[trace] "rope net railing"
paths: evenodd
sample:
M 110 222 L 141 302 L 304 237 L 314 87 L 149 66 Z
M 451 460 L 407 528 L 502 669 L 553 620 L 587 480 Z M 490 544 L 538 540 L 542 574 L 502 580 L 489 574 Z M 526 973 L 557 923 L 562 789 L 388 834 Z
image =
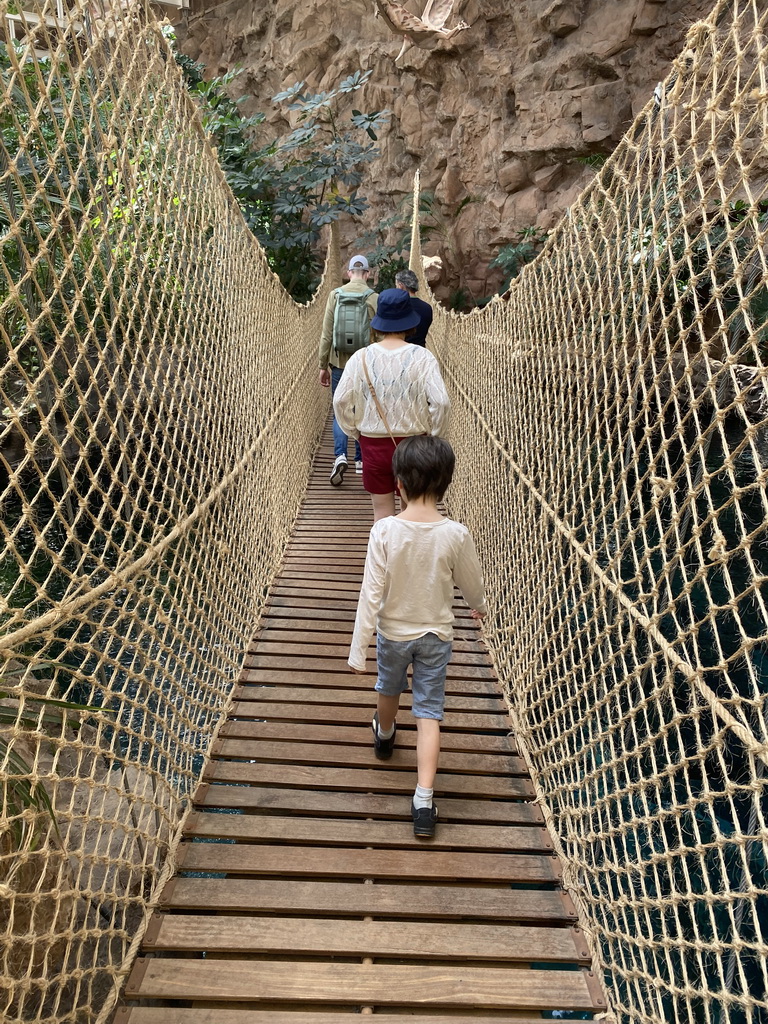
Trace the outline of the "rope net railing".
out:
M 1 1019 L 31 1021 L 105 1020 L 142 931 L 148 907 L 171 869 L 178 827 L 242 661 L 307 483 L 310 457 L 328 410 L 328 396 L 317 386 L 316 349 L 328 289 L 340 273 L 333 259 L 312 305 L 297 307 L 273 275 L 225 183 L 160 27 L 143 5 L 68 2 L 63 20 L 54 3 L 0 1 L 0 27 L 11 12 L 19 42 L 0 44 L 3 93 L 0 103 L 0 321 L 3 355 L 0 365 L 0 777 L 3 800 L 0 855 Z
M 466 318 L 440 312 L 430 335 L 454 402 L 450 436 L 457 451 L 457 477 L 449 493 L 451 510 L 473 530 L 484 565 L 492 609 L 486 633 L 543 806 L 565 862 L 567 885 L 578 899 L 616 1019 L 626 1022 L 737 1024 L 768 1022 L 768 840 L 765 778 L 768 764 L 768 536 L 768 268 L 768 13 L 763 3 L 720 2 L 709 19 L 692 27 L 683 53 L 614 154 L 505 298 Z M 411 264 L 420 267 L 417 230 Z
M 328 402 L 316 381 L 315 349 L 334 262 L 312 306 L 295 307 L 272 275 L 223 180 L 159 27 L 139 5 L 68 3 L 66 19 L 48 4 L 0 2 L 0 25 L 13 12 L 17 45 L 0 47 L 4 89 L 0 127 L 0 326 L 5 353 L 0 368 L 0 651 L 0 780 L 3 786 L 0 880 L 4 1020 L 107 1020 L 154 898 L 171 871 L 177 831 L 287 539 Z M 622 1022 L 754 1023 L 768 1021 L 766 796 L 768 658 L 765 596 L 768 447 L 767 88 L 764 5 L 731 0 L 691 30 L 686 50 L 616 152 L 508 296 L 465 318 L 437 310 L 431 337 L 455 404 L 450 433 L 459 457 L 450 506 L 471 527 L 484 563 L 492 609 L 486 632 L 516 728 L 606 982 L 613 1013 Z M 411 256 L 420 271 L 417 226 Z

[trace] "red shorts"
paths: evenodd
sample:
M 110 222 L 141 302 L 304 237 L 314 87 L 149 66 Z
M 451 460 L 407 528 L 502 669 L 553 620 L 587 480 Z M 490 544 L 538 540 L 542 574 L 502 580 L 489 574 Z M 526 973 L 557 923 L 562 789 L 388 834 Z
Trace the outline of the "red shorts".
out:
M 392 469 L 392 462 L 395 446 L 390 437 L 372 437 L 360 436 L 359 441 L 361 449 L 363 465 L 362 481 L 364 489 L 371 494 L 385 494 L 393 492 L 398 493 Z M 396 437 L 395 441 L 399 443 L 404 437 Z

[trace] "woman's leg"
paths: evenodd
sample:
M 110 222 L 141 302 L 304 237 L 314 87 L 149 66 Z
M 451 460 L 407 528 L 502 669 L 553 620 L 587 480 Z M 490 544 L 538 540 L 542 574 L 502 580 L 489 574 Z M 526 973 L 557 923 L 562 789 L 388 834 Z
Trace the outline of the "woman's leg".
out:
M 394 492 L 390 492 L 385 494 L 377 494 L 371 493 L 374 522 L 388 516 L 392 516 L 396 514 Z

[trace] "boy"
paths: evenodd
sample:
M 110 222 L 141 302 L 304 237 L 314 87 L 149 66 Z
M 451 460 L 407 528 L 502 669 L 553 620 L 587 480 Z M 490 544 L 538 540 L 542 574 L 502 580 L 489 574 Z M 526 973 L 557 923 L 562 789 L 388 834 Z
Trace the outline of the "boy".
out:
M 413 713 L 417 720 L 417 751 L 418 781 L 411 808 L 415 836 L 433 837 L 438 812 L 433 803 L 433 785 L 438 763 L 447 666 L 451 652 L 453 629 L 453 589 L 456 584 L 472 609 L 472 618 L 479 619 L 486 615 L 482 576 L 473 541 L 466 527 L 441 515 L 437 507 L 453 477 L 455 457 L 450 444 L 437 436 L 421 435 L 405 438 L 394 451 L 393 472 L 407 505 L 403 513 L 378 520 L 371 530 L 363 580 L 348 664 L 357 673 L 365 672 L 366 652 L 373 629 L 377 626 L 378 698 L 372 725 L 376 757 L 388 760 L 394 748 L 400 694 L 407 689 L 407 667 L 412 664 Z

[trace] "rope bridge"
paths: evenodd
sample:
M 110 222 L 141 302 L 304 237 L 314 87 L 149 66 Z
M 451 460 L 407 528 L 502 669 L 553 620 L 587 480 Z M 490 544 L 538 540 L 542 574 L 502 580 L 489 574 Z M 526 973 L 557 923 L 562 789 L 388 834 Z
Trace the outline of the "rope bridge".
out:
M 241 218 L 182 84 L 161 29 L 141 4 L 69 3 L 66 20 L 49 4 L 0 2 L 1 19 L 11 12 L 21 43 L 0 48 L 4 89 L 0 119 L 0 328 L 5 351 L 0 371 L 0 651 L 0 774 L 3 784 L 0 878 L 4 1019 L 23 1021 L 107 1020 L 139 945 L 153 901 L 172 872 L 181 825 L 288 539 L 328 406 L 317 384 L 315 349 L 328 290 L 340 278 L 335 246 L 313 304 L 299 308 L 287 297 Z M 691 29 L 684 52 L 617 150 L 507 296 L 466 317 L 437 310 L 430 338 L 454 401 L 450 436 L 459 457 L 449 505 L 476 537 L 491 595 L 487 637 L 516 731 L 617 1021 L 743 1023 L 768 1020 L 768 837 L 766 817 L 768 650 L 766 646 L 768 355 L 766 11 L 756 2 L 729 0 Z M 418 223 L 413 224 L 412 262 L 420 269 Z

